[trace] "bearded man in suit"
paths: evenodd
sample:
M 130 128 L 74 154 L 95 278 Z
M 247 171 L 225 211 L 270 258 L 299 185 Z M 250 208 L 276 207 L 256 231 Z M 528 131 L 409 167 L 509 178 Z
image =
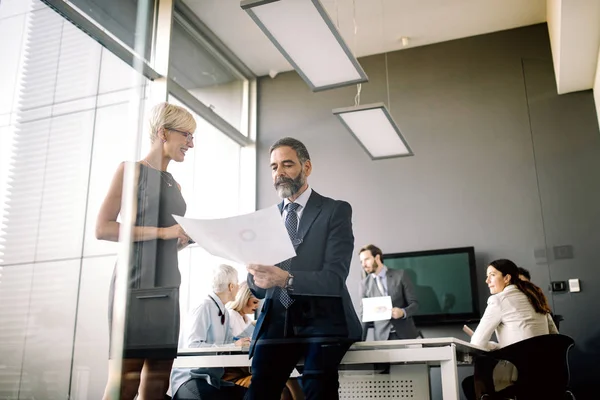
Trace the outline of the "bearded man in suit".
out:
M 362 298 L 390 296 L 392 301 L 392 319 L 373 322 L 375 340 L 415 339 L 418 334 L 413 318 L 419 308 L 414 286 L 407 272 L 403 270 L 387 268 L 383 262 L 383 253 L 377 246 L 370 244 L 360 248 L 359 255 L 362 266 L 367 275 L 362 281 L 360 291 Z M 367 324 L 363 322 L 363 340 L 366 340 Z
M 283 200 L 279 205 L 289 236 L 296 250 L 296 256 L 275 266 L 248 265 L 248 285 L 255 296 L 265 301 L 255 329 L 250 351 L 252 359 L 252 379 L 245 400 L 278 400 L 285 383 L 300 359 L 304 358 L 304 365 L 297 368 L 302 374 L 302 387 L 307 400 L 334 400 L 339 398 L 338 391 L 339 386 L 338 365 L 351 344 L 361 339 L 361 326 L 351 301 L 345 282 L 349 272 L 354 243 L 351 206 L 346 202 L 321 196 L 308 185 L 307 179 L 312 171 L 312 163 L 305 145 L 293 138 L 282 138 L 270 147 L 270 164 L 273 182 L 278 194 Z

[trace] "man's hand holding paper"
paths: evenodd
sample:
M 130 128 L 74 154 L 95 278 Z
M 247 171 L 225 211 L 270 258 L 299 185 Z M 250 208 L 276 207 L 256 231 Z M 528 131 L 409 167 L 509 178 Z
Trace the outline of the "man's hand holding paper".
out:
M 275 286 L 284 287 L 289 273 L 276 266 L 272 266 L 260 265 L 252 264 L 247 266 L 248 272 L 253 275 L 255 285 L 263 289 L 268 289 Z
M 368 322 L 386 320 L 390 320 L 392 317 L 392 302 L 390 296 L 382 296 L 378 297 L 362 298 L 362 305 L 363 315 L 362 322 Z

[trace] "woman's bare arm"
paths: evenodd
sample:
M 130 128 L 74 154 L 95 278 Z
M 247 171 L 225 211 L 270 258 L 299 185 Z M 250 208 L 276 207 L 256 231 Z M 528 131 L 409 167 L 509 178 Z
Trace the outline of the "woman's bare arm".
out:
M 120 223 L 116 221 L 121 209 L 121 204 L 125 163 L 122 162 L 115 173 L 107 194 L 103 202 L 98 215 L 95 233 L 98 240 L 119 241 Z M 173 239 L 178 238 L 187 240 L 187 236 L 183 230 L 178 224 L 167 228 L 162 228 L 146 226 L 137 226 L 133 227 L 133 241 L 141 241 L 157 239 Z

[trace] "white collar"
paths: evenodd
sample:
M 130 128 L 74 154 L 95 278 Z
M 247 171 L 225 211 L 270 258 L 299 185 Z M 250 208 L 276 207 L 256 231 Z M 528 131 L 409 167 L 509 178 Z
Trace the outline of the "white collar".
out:
M 310 186 L 293 202 L 300 206 L 302 210 L 304 209 L 307 203 L 312 192 L 312 190 Z M 284 211 L 286 209 L 285 208 L 290 202 L 288 198 L 285 198 L 284 201 L 283 206 Z
M 385 265 L 382 265 L 382 267 L 381 271 L 377 274 L 374 274 L 382 278 L 385 277 L 388 269 Z
M 225 308 L 225 306 L 218 295 L 216 293 L 212 292 L 210 292 L 209 295 L 213 300 L 217 302 L 219 310 L 223 312 Z
M 507 292 L 515 290 L 519 290 L 517 286 L 514 284 L 510 284 L 505 287 L 502 292 Z

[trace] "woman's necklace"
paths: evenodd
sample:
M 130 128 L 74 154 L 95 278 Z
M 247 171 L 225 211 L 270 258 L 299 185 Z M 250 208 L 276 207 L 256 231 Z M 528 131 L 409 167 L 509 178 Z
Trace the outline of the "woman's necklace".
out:
M 171 187 L 174 185 L 166 179 L 164 174 L 166 174 L 167 173 L 155 167 L 146 160 L 144 159 L 143 161 L 149 166 L 154 169 L 160 172 L 161 177 L 166 184 L 170 187 Z

